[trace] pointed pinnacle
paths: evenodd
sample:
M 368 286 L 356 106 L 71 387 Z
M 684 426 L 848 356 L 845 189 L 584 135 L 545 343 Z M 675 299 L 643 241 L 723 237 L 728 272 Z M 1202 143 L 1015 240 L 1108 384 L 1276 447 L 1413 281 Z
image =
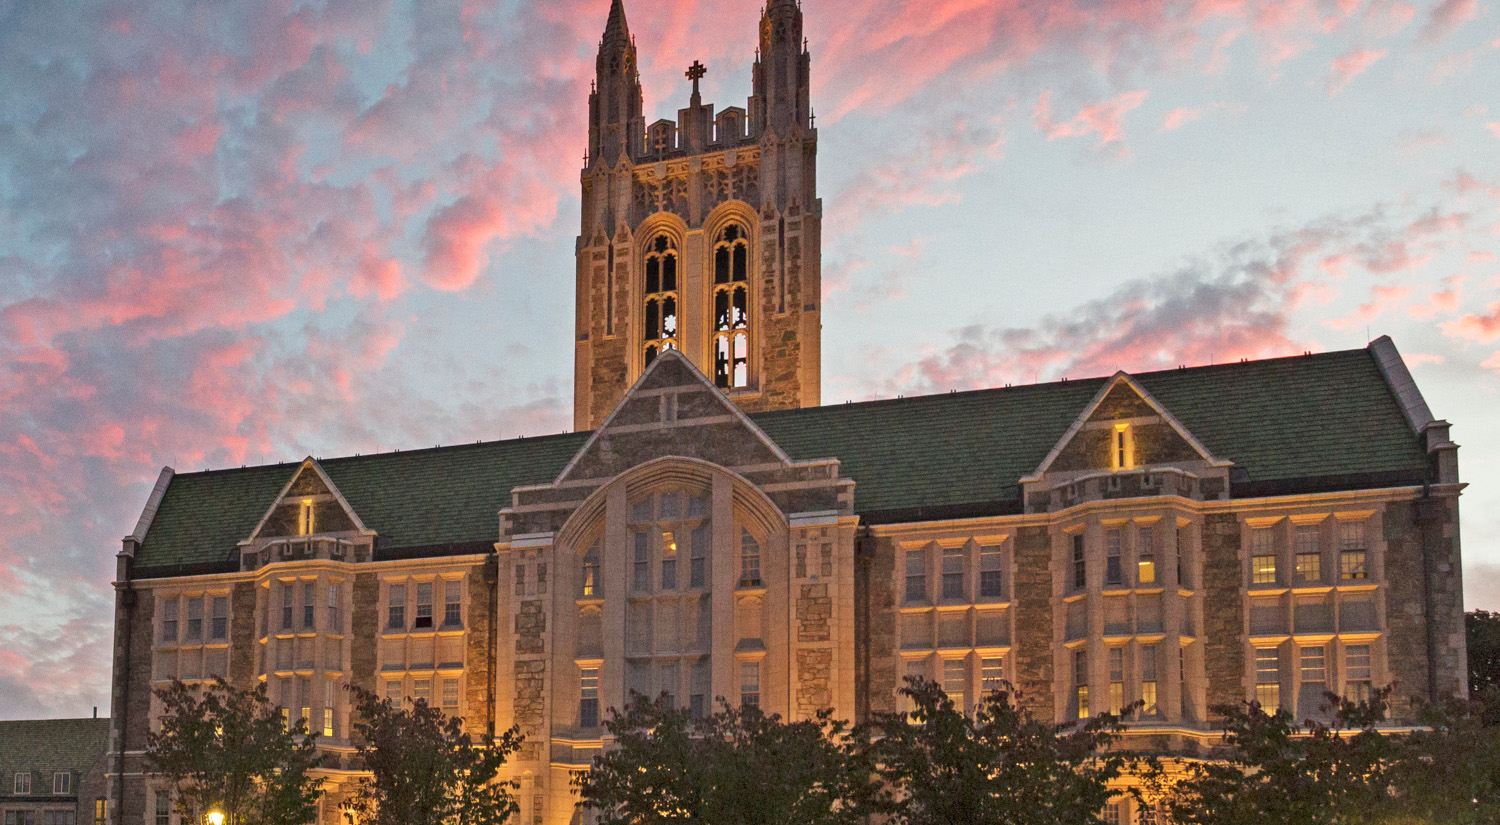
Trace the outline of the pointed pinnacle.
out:
M 609 16 L 604 35 L 604 41 L 619 39 L 629 43 L 630 39 L 623 0 L 612 0 Z

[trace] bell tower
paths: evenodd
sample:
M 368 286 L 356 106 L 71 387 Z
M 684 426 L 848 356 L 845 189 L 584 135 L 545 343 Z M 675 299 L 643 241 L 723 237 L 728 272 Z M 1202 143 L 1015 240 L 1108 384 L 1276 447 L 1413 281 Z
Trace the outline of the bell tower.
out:
M 720 110 L 703 102 L 698 83 L 710 70 L 697 61 L 685 69 L 693 92 L 675 119 L 646 124 L 636 51 L 622 0 L 613 0 L 598 54 L 590 108 L 589 146 L 581 176 L 582 200 L 580 233 L 576 246 L 575 429 L 597 428 L 651 361 L 667 348 L 681 351 L 741 408 L 751 411 L 817 406 L 820 402 L 821 270 L 821 203 L 816 194 L 816 136 L 809 99 L 810 56 L 803 40 L 803 14 L 797 0 L 768 0 L 761 13 L 760 40 L 748 106 Z

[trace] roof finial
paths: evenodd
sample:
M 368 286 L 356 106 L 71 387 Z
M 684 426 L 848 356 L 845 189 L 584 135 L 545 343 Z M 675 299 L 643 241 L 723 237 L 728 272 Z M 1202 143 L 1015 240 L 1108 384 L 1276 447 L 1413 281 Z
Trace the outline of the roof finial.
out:
M 707 69 L 696 59 L 688 69 L 685 76 L 692 81 L 692 97 L 694 106 L 700 105 L 701 98 L 699 88 L 699 81 L 707 74 Z

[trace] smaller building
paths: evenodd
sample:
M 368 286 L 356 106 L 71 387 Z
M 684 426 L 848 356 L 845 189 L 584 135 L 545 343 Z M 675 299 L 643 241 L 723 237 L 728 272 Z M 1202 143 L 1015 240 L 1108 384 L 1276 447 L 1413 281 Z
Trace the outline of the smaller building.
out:
M 107 820 L 107 785 L 105 773 L 105 757 L 108 746 L 110 722 L 107 718 L 0 721 L 0 815 L 5 825 L 103 825 Z

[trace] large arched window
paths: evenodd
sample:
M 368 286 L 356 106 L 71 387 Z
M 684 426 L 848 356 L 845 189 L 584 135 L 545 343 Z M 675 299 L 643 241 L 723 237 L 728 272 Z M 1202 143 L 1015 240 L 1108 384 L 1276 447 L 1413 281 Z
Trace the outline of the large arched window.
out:
M 748 387 L 749 383 L 748 351 L 749 331 L 748 234 L 740 225 L 730 224 L 720 234 L 714 246 L 714 283 L 713 287 L 714 317 L 713 357 L 716 386 L 727 389 Z
M 650 245 L 645 260 L 645 317 L 643 329 L 644 345 L 644 364 L 648 365 L 663 351 L 678 348 L 678 313 L 677 274 L 678 252 L 666 235 L 658 235 Z

